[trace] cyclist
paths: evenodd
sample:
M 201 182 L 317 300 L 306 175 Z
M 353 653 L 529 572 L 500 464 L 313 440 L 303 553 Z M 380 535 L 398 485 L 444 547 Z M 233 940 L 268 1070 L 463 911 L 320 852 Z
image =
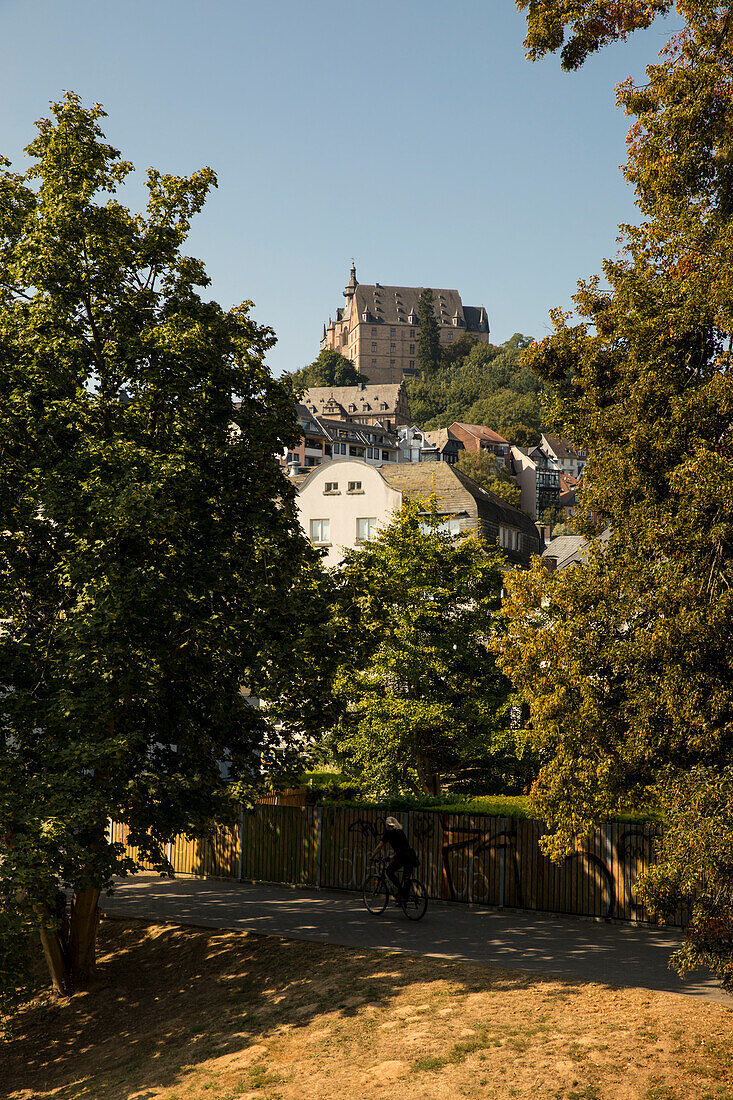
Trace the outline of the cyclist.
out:
M 385 845 L 389 845 L 394 853 L 391 861 L 386 868 L 386 875 L 395 888 L 396 905 L 402 905 L 407 899 L 407 891 L 410 878 L 419 863 L 418 858 L 399 822 L 394 816 L 387 816 L 385 823 L 385 829 L 381 840 L 375 847 L 370 857 L 374 860 Z M 396 876 L 396 872 L 402 868 L 402 876 L 401 880 Z

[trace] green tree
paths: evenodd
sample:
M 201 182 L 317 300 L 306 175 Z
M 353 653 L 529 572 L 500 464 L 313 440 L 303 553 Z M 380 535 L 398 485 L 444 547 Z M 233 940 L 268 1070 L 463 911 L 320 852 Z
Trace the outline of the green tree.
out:
M 209 282 L 201 262 L 182 253 L 190 222 L 216 181 L 210 168 L 183 179 L 149 170 L 147 213 L 133 215 L 114 195 L 133 168 L 103 137 L 100 105 L 87 109 L 69 92 L 38 125 L 38 135 L 26 150 L 33 163 L 24 175 L 14 174 L 4 159 L 0 173 L 0 569 L 2 721 L 0 756 L 0 970 L 9 938 L 39 927 L 54 986 L 64 992 L 93 973 L 98 896 L 115 875 L 135 868 L 108 839 L 108 819 L 124 823 L 141 859 L 165 870 L 164 842 L 178 829 L 197 836 L 231 804 L 222 766 L 245 788 L 258 782 L 263 747 L 283 757 L 296 734 L 304 739 L 319 708 L 314 698 L 278 733 L 268 712 L 248 705 L 241 686 L 273 700 L 273 713 L 288 712 L 287 684 L 299 678 L 298 692 L 321 690 L 315 634 L 326 612 L 306 596 L 317 588 L 318 564 L 299 527 L 291 489 L 272 457 L 297 438 L 290 386 L 273 381 L 263 361 L 273 333 L 253 323 L 248 302 L 226 311 L 198 294 Z M 305 665 L 293 658 L 296 632 L 306 645 Z M 69 917 L 60 905 L 59 885 L 73 892 Z
M 421 291 L 417 306 L 419 326 L 419 333 L 417 351 L 417 360 L 420 371 L 426 376 L 436 372 L 439 366 L 441 358 L 441 352 L 438 322 L 435 313 L 433 290 L 426 288 Z
M 368 382 L 368 378 L 359 372 L 354 364 L 340 353 L 332 349 L 323 349 L 312 363 L 285 377 L 291 379 L 295 389 L 301 390 L 313 387 L 332 386 L 336 387 L 356 385 L 363 382 Z
M 731 915 L 733 828 L 725 802 L 733 744 L 733 381 L 733 138 L 733 41 L 730 6 L 699 1 L 676 4 L 685 25 L 639 87 L 629 80 L 618 89 L 619 102 L 633 118 L 625 176 L 636 188 L 641 224 L 622 227 L 624 252 L 603 266 L 609 289 L 592 280 L 580 283 L 575 302 L 581 323 L 556 310 L 555 334 L 525 353 L 525 361 L 552 387 L 555 425 L 591 450 L 576 527 L 590 538 L 606 523 L 612 532 L 606 542 L 592 541 L 587 567 L 550 575 L 536 567 L 527 577 L 510 577 L 504 667 L 530 703 L 535 745 L 551 758 L 537 782 L 537 804 L 556 829 L 551 846 L 560 855 L 573 837 L 618 808 L 657 800 L 670 823 L 658 868 L 641 882 L 648 902 L 663 914 L 679 903 L 693 906 L 687 944 L 675 959 L 680 966 L 708 964 L 733 988 L 733 922 Z M 562 63 L 573 68 L 592 50 L 672 6 L 668 3 L 613 4 L 599 1 L 558 5 L 548 1 L 528 5 L 529 46 L 534 55 L 561 48 L 565 26 L 571 27 Z
M 513 506 L 518 508 L 521 495 L 521 490 L 510 478 L 502 462 L 494 455 L 487 451 L 471 452 L 464 450 L 460 454 L 457 464 L 457 468 L 470 477 L 485 489 L 491 492 Z
M 434 499 L 426 504 L 406 503 L 393 522 L 360 548 L 347 553 L 340 575 L 340 591 L 337 603 L 340 633 L 349 640 L 336 684 L 346 710 L 333 738 L 337 756 L 371 796 L 402 792 L 437 793 L 442 776 L 471 776 L 489 783 L 517 766 L 516 737 L 509 727 L 509 684 L 488 652 L 489 641 L 500 628 L 501 559 L 474 537 L 455 537 L 441 530 Z

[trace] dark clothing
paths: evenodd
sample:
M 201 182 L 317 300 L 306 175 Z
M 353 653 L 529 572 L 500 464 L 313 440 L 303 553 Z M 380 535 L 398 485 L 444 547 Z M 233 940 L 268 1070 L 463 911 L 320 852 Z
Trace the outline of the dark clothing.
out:
M 386 875 L 393 885 L 399 898 L 405 896 L 404 886 L 412 873 L 418 865 L 418 857 L 410 845 L 405 833 L 402 829 L 386 828 L 383 835 L 382 842 L 391 846 L 395 855 L 386 868 Z M 396 874 L 402 868 L 402 875 L 399 879 Z
M 410 845 L 405 832 L 401 829 L 389 828 L 385 828 L 382 839 L 383 844 L 389 844 L 392 848 L 395 856 L 404 859 L 408 858 L 417 865 L 418 860 L 416 854 Z

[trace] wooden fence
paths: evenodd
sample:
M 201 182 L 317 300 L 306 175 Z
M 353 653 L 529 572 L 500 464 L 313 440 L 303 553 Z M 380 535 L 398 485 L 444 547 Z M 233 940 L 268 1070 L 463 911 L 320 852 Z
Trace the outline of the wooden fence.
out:
M 654 858 L 654 843 L 661 827 L 653 824 L 631 825 L 615 822 L 600 828 L 559 865 L 544 857 L 537 842 L 546 830 L 541 821 L 429 811 L 396 812 L 421 860 L 418 874 L 432 898 L 553 913 L 646 922 L 653 921 L 635 891 L 638 875 Z M 260 805 L 253 811 L 243 812 L 239 826 L 217 828 L 208 839 L 190 841 L 178 837 L 168 845 L 168 856 L 175 873 L 348 890 L 360 890 L 369 862 L 369 855 L 384 829 L 385 811 L 371 808 L 311 807 Z M 112 825 L 112 840 L 126 844 L 126 828 Z M 684 914 L 679 912 L 675 923 L 684 924 Z

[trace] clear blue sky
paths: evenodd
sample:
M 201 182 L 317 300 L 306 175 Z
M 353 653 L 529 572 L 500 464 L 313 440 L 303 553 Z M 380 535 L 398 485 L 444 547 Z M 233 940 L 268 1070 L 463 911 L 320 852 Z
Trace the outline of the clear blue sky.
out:
M 276 375 L 315 358 L 322 325 L 340 304 L 352 255 L 361 282 L 458 288 L 465 304 L 486 305 L 495 342 L 519 331 L 538 337 L 548 330 L 547 310 L 569 304 L 577 279 L 599 271 L 602 257 L 615 254 L 617 223 L 634 219 L 633 194 L 621 178 L 627 120 L 615 107 L 614 85 L 655 58 L 668 34 L 663 23 L 592 60 L 577 74 L 562 74 L 556 57 L 531 66 L 523 57 L 524 22 L 510 0 L 340 0 L 209 0 L 0 0 L 0 150 L 19 167 L 35 121 L 66 88 L 105 105 L 107 137 L 138 167 L 186 174 L 207 163 L 218 173 L 219 185 L 195 225 L 188 251 L 206 260 L 214 297 L 224 305 L 251 298 L 257 319 L 274 327 L 279 340 L 269 359 Z M 123 199 L 137 205 L 142 195 L 134 184 Z

